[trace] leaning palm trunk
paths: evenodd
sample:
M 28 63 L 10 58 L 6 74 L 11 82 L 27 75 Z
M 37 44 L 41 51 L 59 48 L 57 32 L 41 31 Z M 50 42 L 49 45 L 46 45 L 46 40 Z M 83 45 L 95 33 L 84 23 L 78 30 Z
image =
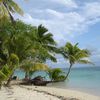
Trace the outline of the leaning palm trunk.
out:
M 2 82 L 0 82 L 0 90 L 2 86 Z
M 64 80 L 66 80 L 68 77 L 70 73 L 72 66 L 72 64 L 70 64 L 70 66 L 68 70 L 67 74 Z
M 5 2 L 3 2 L 3 4 L 7 10 L 8 13 L 10 17 L 12 23 L 14 24 L 15 22 L 13 17 L 10 12 L 8 7 L 7 6 Z
M 29 77 L 28 72 L 26 72 L 25 75 L 25 79 L 28 79 Z
M 14 76 L 15 69 L 13 69 L 12 72 L 9 77 L 7 81 L 6 86 L 10 86 L 10 85 L 12 78 L 13 74 Z
M 6 86 L 9 86 L 12 79 L 13 73 L 12 73 L 7 81 Z

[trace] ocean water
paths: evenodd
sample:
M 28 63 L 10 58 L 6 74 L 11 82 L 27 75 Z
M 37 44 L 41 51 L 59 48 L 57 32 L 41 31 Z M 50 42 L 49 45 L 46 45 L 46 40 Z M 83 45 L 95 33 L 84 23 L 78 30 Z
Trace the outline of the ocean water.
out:
M 52 84 L 54 87 L 71 89 L 74 90 L 72 89 L 78 90 L 84 92 L 85 92 L 96 95 L 100 96 L 100 67 L 89 67 L 87 68 L 76 68 L 72 69 L 69 77 L 68 80 L 64 81 L 66 82 L 56 83 Z M 64 70 L 65 72 L 65 69 Z
M 68 89 L 73 89 L 78 90 L 84 92 L 91 93 L 95 95 L 99 95 L 100 97 L 100 67 L 90 67 L 86 68 L 76 68 L 72 69 L 70 74 L 68 80 L 64 81 L 66 82 L 53 83 L 48 85 L 48 86 L 53 87 Z M 22 79 L 23 78 L 24 78 L 25 73 L 21 71 L 17 70 L 16 72 L 15 70 L 15 75 L 16 75 Z M 38 73 L 34 73 L 33 77 L 40 75 L 42 75 L 44 77 L 45 77 L 45 75 L 48 80 L 48 75 L 46 73 L 42 72 L 36 72 Z M 66 72 L 68 70 L 66 69 L 62 69 Z

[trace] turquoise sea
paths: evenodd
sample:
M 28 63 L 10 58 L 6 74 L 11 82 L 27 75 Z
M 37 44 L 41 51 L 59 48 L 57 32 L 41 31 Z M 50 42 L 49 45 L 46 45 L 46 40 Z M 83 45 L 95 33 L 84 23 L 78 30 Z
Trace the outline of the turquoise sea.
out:
M 100 97 L 100 67 L 89 67 L 85 68 L 73 68 L 70 74 L 69 79 L 64 82 L 55 83 L 47 85 L 49 86 L 52 87 L 50 86 L 54 87 L 68 89 L 73 89 L 85 92 L 94 94 L 95 95 L 99 95 Z M 15 76 L 16 74 L 19 78 L 23 79 L 21 78 L 24 78 L 24 72 L 17 70 L 15 72 Z M 47 77 L 46 73 L 42 72 L 36 72 L 38 73 L 34 73 L 33 77 L 38 76 L 36 75 L 41 75 L 45 77 L 45 75 L 48 80 L 48 75 Z M 67 69 L 62 69 L 65 71 L 67 71 Z

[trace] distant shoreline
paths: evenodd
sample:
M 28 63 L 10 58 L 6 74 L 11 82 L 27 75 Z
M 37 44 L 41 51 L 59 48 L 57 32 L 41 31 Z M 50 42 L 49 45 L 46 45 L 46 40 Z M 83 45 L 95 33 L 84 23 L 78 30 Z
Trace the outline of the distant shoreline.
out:
M 97 95 L 97 96 L 100 95 L 100 76 L 99 78 L 100 74 L 100 67 L 94 67 L 90 68 L 92 67 L 84 68 L 86 67 L 82 68 L 74 68 L 74 66 L 70 74 L 68 82 L 67 81 L 63 82 L 59 83 L 61 82 L 51 84 L 49 85 L 48 83 L 48 86 L 60 88 L 76 90 L 92 94 Z M 22 75 L 24 79 L 24 74 L 20 71 L 19 73 L 17 70 L 16 75 L 18 75 L 18 77 L 22 77 Z M 40 72 L 39 74 L 37 71 L 36 75 L 46 76 L 45 75 L 45 74 Z

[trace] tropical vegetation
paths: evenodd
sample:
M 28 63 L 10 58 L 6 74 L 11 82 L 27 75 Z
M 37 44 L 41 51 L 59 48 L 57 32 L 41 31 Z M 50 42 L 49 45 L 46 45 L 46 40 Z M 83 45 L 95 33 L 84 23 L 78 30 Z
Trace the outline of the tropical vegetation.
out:
M 61 81 L 65 79 L 65 74 L 62 70 L 61 68 L 52 68 L 54 69 L 50 69 L 47 71 L 51 80 L 52 81 L 56 81 L 54 82 L 58 81 L 57 82 Z
M 89 50 L 85 49 L 81 49 L 78 47 L 78 43 L 74 45 L 68 42 L 64 47 L 57 48 L 59 47 L 53 37 L 53 34 L 49 32 L 47 28 L 42 25 L 37 26 L 33 26 L 25 23 L 19 20 L 15 20 L 13 16 L 13 13 L 17 13 L 21 15 L 23 15 L 23 11 L 22 10 L 17 3 L 13 0 L 0 0 L 0 87 L 5 81 L 7 86 L 9 85 L 15 70 L 18 69 L 20 69 L 24 71 L 25 73 L 25 77 L 26 79 L 30 79 L 34 72 L 42 70 L 47 72 L 51 80 L 56 82 L 64 80 L 69 76 L 70 71 L 72 67 L 75 63 L 79 63 L 86 64 L 91 63 L 90 61 L 85 58 L 87 58 L 91 55 L 90 54 Z M 56 68 L 52 69 L 47 65 L 46 66 L 46 61 L 49 60 L 54 62 L 58 62 L 57 61 L 55 54 L 59 54 L 63 55 L 64 58 L 69 61 L 70 66 L 68 72 L 66 76 L 60 68 Z
M 23 11 L 22 10 L 17 3 L 13 0 L 0 0 L 0 18 L 2 21 L 2 18 L 8 18 L 9 17 L 12 22 L 14 22 L 14 18 L 12 14 L 13 13 L 17 13 L 21 15 L 23 15 Z
M 91 54 L 89 50 L 85 49 L 81 49 L 78 47 L 78 43 L 77 43 L 74 45 L 68 42 L 67 42 L 65 46 L 61 48 L 61 52 L 64 58 L 68 61 L 69 61 L 70 66 L 65 79 L 68 78 L 69 75 L 72 67 L 75 63 L 86 64 L 93 64 L 92 61 L 91 63 L 89 59 L 87 59 Z
M 2 66 L 6 64 L 10 67 L 11 66 L 11 68 L 15 69 L 15 68 L 16 63 L 14 61 L 13 65 L 12 62 L 9 61 L 11 55 L 15 56 L 15 54 L 18 60 L 19 58 L 19 64 L 16 68 L 23 68 L 26 73 L 26 75 L 28 71 L 26 70 L 33 71 L 34 67 L 32 69 L 32 66 L 36 66 L 36 63 L 39 67 L 41 63 L 41 65 L 42 70 L 44 65 L 45 68 L 48 67 L 43 64 L 44 62 L 45 64 L 46 60 L 51 60 L 55 62 L 56 62 L 55 53 L 58 53 L 58 50 L 56 46 L 56 43 L 53 38 L 53 35 L 50 33 L 48 31 L 44 26 L 40 25 L 38 27 L 34 26 L 28 25 L 18 20 L 16 21 L 16 25 L 13 27 L 12 23 L 8 20 L 5 24 L 1 25 L 0 26 L 1 27 L 0 34 L 0 64 L 2 69 Z M 10 65 L 11 63 L 12 65 Z M 24 66 L 24 68 L 22 67 Z M 24 65 L 23 64 L 24 62 Z

